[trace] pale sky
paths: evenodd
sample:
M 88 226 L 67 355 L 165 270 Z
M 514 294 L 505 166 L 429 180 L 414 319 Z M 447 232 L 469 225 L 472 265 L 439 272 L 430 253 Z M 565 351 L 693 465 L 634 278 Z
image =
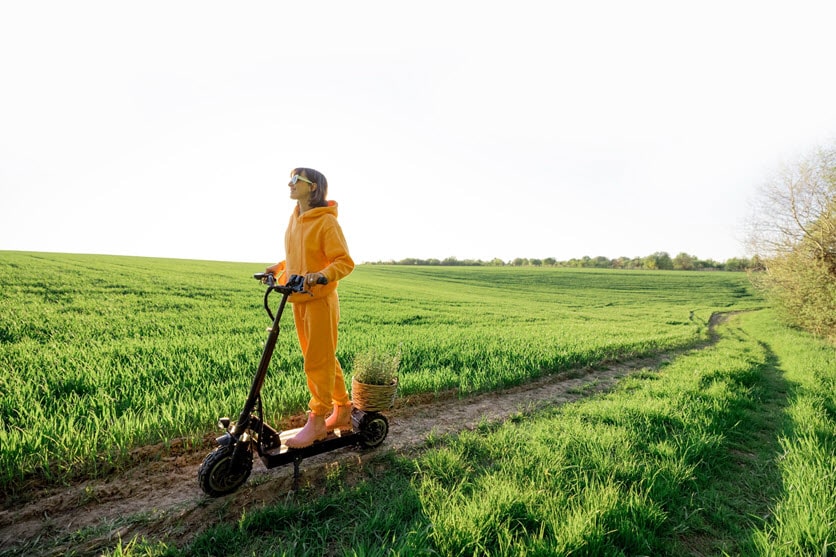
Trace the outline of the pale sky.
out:
M 357 262 L 418 257 L 491 259 L 644 256 L 659 250 L 721 260 L 746 255 L 743 228 L 756 188 L 779 166 L 836 137 L 836 2 L 752 1 L 420 1 L 228 2 L 208 1 L 0 1 L 0 250 L 61 251 L 275 263 L 283 257 L 283 233 L 294 203 L 288 198 L 287 175 L 294 166 L 310 166 L 326 174 L 352 254 Z

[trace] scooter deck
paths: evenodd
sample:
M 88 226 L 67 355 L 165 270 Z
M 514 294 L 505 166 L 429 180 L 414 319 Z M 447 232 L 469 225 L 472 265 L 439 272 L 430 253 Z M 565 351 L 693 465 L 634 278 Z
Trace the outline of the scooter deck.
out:
M 266 468 L 272 468 L 291 463 L 313 456 L 358 443 L 360 439 L 359 434 L 351 430 L 334 430 L 322 441 L 314 442 L 311 446 L 297 449 L 287 447 L 286 440 L 296 435 L 303 428 L 297 428 L 284 431 L 279 434 L 281 441 L 281 446 L 265 451 L 259 455 Z

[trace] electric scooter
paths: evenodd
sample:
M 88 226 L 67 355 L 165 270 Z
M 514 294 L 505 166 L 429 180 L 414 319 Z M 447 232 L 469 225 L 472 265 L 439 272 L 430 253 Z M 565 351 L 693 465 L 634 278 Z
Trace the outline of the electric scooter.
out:
M 352 410 L 350 432 L 338 429 L 328 433 L 327 438 L 304 448 L 287 448 L 285 440 L 295 435 L 301 428 L 279 432 L 264 422 L 262 402 L 260 394 L 280 331 L 280 321 L 289 296 L 295 293 L 311 294 L 305 288 L 303 276 L 291 275 L 285 285 L 278 284 L 272 274 L 258 273 L 253 276 L 268 286 L 264 296 L 264 307 L 272 322 L 259 364 L 246 401 L 237 421 L 232 423 L 228 417 L 219 418 L 218 426 L 226 432 L 216 439 L 219 446 L 205 458 L 198 471 L 198 481 L 205 494 L 214 497 L 223 496 L 233 492 L 246 482 L 252 470 L 254 452 L 258 454 L 262 462 L 268 469 L 292 463 L 294 467 L 294 483 L 298 483 L 300 463 L 306 458 L 352 445 L 358 445 L 362 448 L 375 448 L 383 442 L 387 435 L 389 426 L 387 418 L 379 412 L 365 412 L 356 408 Z M 274 291 L 282 295 L 275 316 L 270 308 L 269 298 Z M 327 284 L 323 276 L 318 283 Z

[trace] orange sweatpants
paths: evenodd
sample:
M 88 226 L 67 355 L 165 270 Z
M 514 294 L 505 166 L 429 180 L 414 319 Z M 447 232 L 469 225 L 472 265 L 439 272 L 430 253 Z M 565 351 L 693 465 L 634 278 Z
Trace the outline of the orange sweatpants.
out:
M 350 399 L 346 387 L 342 369 L 336 357 L 337 339 L 337 331 L 339 319 L 339 300 L 336 290 L 323 298 L 312 299 L 306 302 L 293 304 L 293 313 L 298 337 L 304 360 L 304 368 L 311 397 L 309 408 L 314 415 L 327 416 L 331 411 L 334 404 L 347 405 Z

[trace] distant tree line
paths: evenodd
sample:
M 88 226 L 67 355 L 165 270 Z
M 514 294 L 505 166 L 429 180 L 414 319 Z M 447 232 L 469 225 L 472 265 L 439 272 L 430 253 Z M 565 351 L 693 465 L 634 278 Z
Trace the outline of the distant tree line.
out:
M 604 256 L 575 258 L 565 261 L 560 261 L 551 257 L 541 259 L 535 258 L 517 258 L 507 261 L 497 258 L 487 261 L 479 259 L 467 259 L 461 260 L 454 257 L 449 257 L 442 260 L 432 259 L 407 258 L 397 261 L 379 261 L 371 264 L 443 266 L 483 266 L 500 267 L 504 266 L 521 267 L 559 267 L 646 270 L 692 270 L 737 271 L 762 270 L 763 266 L 758 258 L 733 258 L 720 262 L 709 259 L 702 259 L 684 252 L 672 257 L 666 252 L 657 252 L 647 256 L 630 258 L 622 257 L 611 259 Z

